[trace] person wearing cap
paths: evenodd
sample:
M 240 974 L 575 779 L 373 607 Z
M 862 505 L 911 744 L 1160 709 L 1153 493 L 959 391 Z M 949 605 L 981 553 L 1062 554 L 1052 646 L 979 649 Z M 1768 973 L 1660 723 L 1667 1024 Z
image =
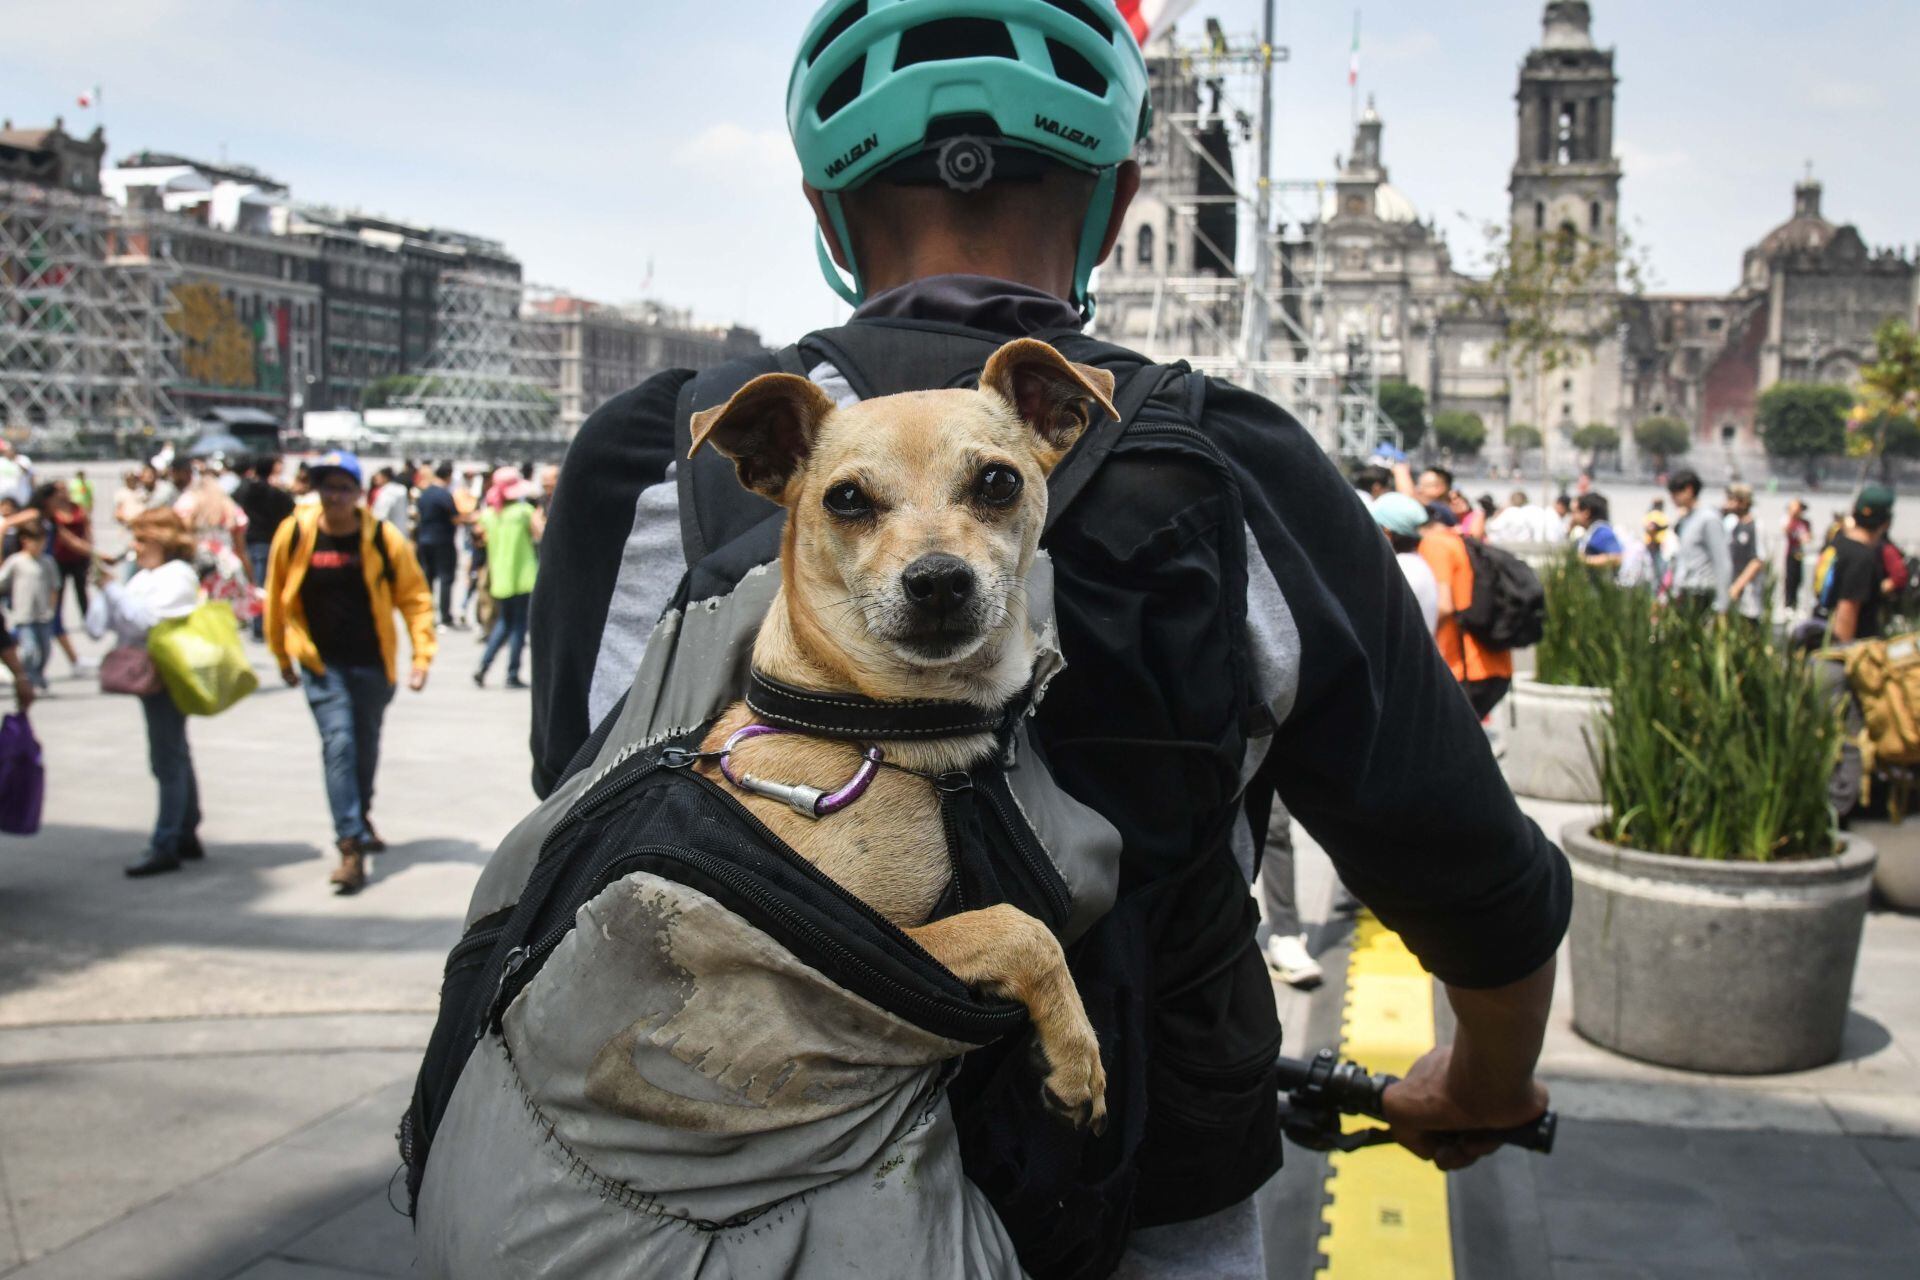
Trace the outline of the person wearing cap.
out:
M 1431 635 L 1437 632 L 1439 624 L 1439 583 L 1432 568 L 1420 553 L 1422 532 L 1431 521 L 1429 512 L 1417 501 L 1399 493 L 1384 494 L 1372 505 L 1372 515 L 1395 554 L 1397 561 L 1418 606 L 1427 631 Z
M 503 468 L 504 478 L 497 474 L 482 523 L 488 555 L 488 589 L 495 602 L 495 619 L 473 678 L 475 685 L 483 688 L 490 666 L 503 647 L 508 650 L 506 687 L 522 689 L 521 667 L 538 564 L 536 548 L 544 530 L 545 516 L 533 505 L 539 488 L 515 470 Z
M 1673 528 L 1672 572 L 1669 598 L 1678 604 L 1725 613 L 1729 604 L 1733 568 L 1725 526 L 1718 515 L 1700 508 L 1701 482 L 1698 473 L 1684 468 L 1671 474 L 1667 488 L 1679 514 Z
M 1828 640 L 1835 645 L 1882 636 L 1881 620 L 1884 568 L 1881 545 L 1892 520 L 1894 493 L 1882 484 L 1863 487 L 1855 502 L 1851 519 L 1833 544 L 1834 558 L 1815 608 L 1815 617 L 1825 621 Z
M 265 622 L 266 641 L 288 685 L 303 685 L 320 736 L 326 787 L 340 860 L 330 879 L 337 893 L 355 893 L 366 884 L 365 856 L 386 848 L 370 821 L 383 717 L 395 691 L 398 639 L 393 619 L 396 611 L 406 619 L 411 651 L 410 689 L 422 691 L 437 647 L 431 594 L 408 538 L 364 508 L 362 470 L 354 454 L 332 453 L 311 464 L 309 472 L 319 503 L 299 508 L 277 528 L 270 550 Z

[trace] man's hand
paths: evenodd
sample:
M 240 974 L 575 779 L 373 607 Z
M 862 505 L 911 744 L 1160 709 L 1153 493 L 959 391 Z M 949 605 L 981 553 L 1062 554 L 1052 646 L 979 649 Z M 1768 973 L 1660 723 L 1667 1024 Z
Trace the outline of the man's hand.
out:
M 285 684 L 291 687 L 300 685 L 300 675 L 298 669 L 292 664 L 282 666 L 280 674 Z
M 428 678 L 428 670 L 424 668 L 413 668 L 410 672 L 407 682 L 409 689 L 416 693 L 421 692 L 425 688 Z
M 1536 1081 L 1529 1081 L 1521 1091 L 1503 1096 L 1484 1094 L 1470 1081 L 1457 1080 L 1452 1045 L 1435 1047 L 1415 1063 L 1404 1078 L 1384 1091 L 1383 1108 L 1396 1142 L 1445 1171 L 1463 1169 L 1502 1145 L 1492 1138 L 1455 1137 L 1439 1138 L 1437 1134 L 1468 1134 L 1477 1130 L 1504 1130 L 1538 1119 L 1548 1108 L 1548 1091 Z

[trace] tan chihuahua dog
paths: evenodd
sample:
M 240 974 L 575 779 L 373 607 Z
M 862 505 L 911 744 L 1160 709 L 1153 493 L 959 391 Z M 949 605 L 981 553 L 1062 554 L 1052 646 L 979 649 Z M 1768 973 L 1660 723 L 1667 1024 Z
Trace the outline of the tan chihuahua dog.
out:
M 1001 347 L 984 366 L 978 391 L 940 390 L 887 396 L 842 408 L 805 377 L 768 373 L 746 384 L 724 405 L 692 417 L 692 451 L 707 442 L 735 462 L 742 484 L 786 507 L 780 586 L 752 650 L 757 669 L 796 688 L 890 700 L 944 699 L 998 711 L 1027 685 L 1036 657 L 1027 622 L 1025 588 L 1047 511 L 1046 476 L 1100 415 L 1115 417 L 1112 374 L 1069 362 L 1047 344 L 1024 338 Z M 927 922 L 951 875 L 938 794 L 926 777 L 882 768 L 861 801 L 817 820 L 767 796 L 737 792 L 740 801 L 803 858 L 903 930 L 963 983 L 1026 1005 L 1045 1061 L 1048 1103 L 1078 1124 L 1105 1127 L 1105 1080 L 1096 1040 L 1056 939 L 1039 920 L 1005 903 Z M 734 747 L 732 766 L 754 776 L 830 788 L 861 763 L 858 748 L 847 742 L 784 733 L 752 738 Z M 996 751 L 992 733 L 888 744 L 888 760 L 925 775 L 968 769 Z M 713 753 L 757 716 L 741 701 L 725 712 L 701 746 Z M 698 766 L 713 781 L 729 786 L 711 758 Z

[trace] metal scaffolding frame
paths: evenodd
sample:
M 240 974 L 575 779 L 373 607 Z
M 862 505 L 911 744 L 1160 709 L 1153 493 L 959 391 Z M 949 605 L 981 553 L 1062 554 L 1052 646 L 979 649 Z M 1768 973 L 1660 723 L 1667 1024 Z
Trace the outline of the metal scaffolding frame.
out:
M 1144 348 L 1158 359 L 1182 358 L 1204 373 L 1233 380 L 1292 411 L 1324 447 L 1343 456 L 1366 457 L 1382 443 L 1397 443 L 1398 433 L 1379 407 L 1371 351 L 1349 352 L 1328 341 L 1325 325 L 1327 253 L 1323 202 L 1331 185 L 1327 180 L 1275 180 L 1268 171 L 1274 65 L 1287 61 L 1287 50 L 1273 46 L 1270 29 L 1264 38 L 1229 38 L 1214 27 L 1206 45 L 1173 45 L 1171 58 L 1150 52 L 1150 62 L 1170 68 L 1212 94 L 1210 103 L 1195 93 L 1196 110 L 1161 111 L 1155 126 L 1159 148 L 1179 148 L 1225 191 L 1204 195 L 1199 187 L 1155 189 L 1176 220 L 1175 237 L 1195 241 L 1216 261 L 1230 257 L 1200 226 L 1203 209 L 1233 206 L 1251 254 L 1242 253 L 1232 276 L 1162 274 L 1153 283 L 1151 322 Z M 1225 122 L 1237 129 L 1242 163 L 1224 167 L 1205 145 L 1205 133 Z
M 174 304 L 170 286 L 177 272 L 142 215 L 125 213 L 105 197 L 0 180 L 0 428 L 18 438 L 32 432 L 57 447 L 90 432 L 148 430 L 179 417 L 169 392 L 177 340 L 166 319 Z
M 443 271 L 437 281 L 435 339 L 418 388 L 395 401 L 397 407 L 420 409 L 425 415 L 425 427 L 408 433 L 407 446 L 499 456 L 548 451 L 564 442 L 557 425 L 557 350 L 552 330 L 523 316 L 528 293 L 541 291 L 510 274 L 464 269 Z

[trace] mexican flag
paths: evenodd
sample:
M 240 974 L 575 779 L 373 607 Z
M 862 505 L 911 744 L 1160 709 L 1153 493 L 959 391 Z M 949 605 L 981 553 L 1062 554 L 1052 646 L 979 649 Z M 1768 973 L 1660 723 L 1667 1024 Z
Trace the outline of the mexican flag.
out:
M 1350 87 L 1356 87 L 1360 70 L 1360 15 L 1356 10 L 1350 57 L 1348 78 Z
M 1167 32 L 1181 15 L 1193 7 L 1197 0 L 1118 0 L 1119 11 L 1142 47 Z

